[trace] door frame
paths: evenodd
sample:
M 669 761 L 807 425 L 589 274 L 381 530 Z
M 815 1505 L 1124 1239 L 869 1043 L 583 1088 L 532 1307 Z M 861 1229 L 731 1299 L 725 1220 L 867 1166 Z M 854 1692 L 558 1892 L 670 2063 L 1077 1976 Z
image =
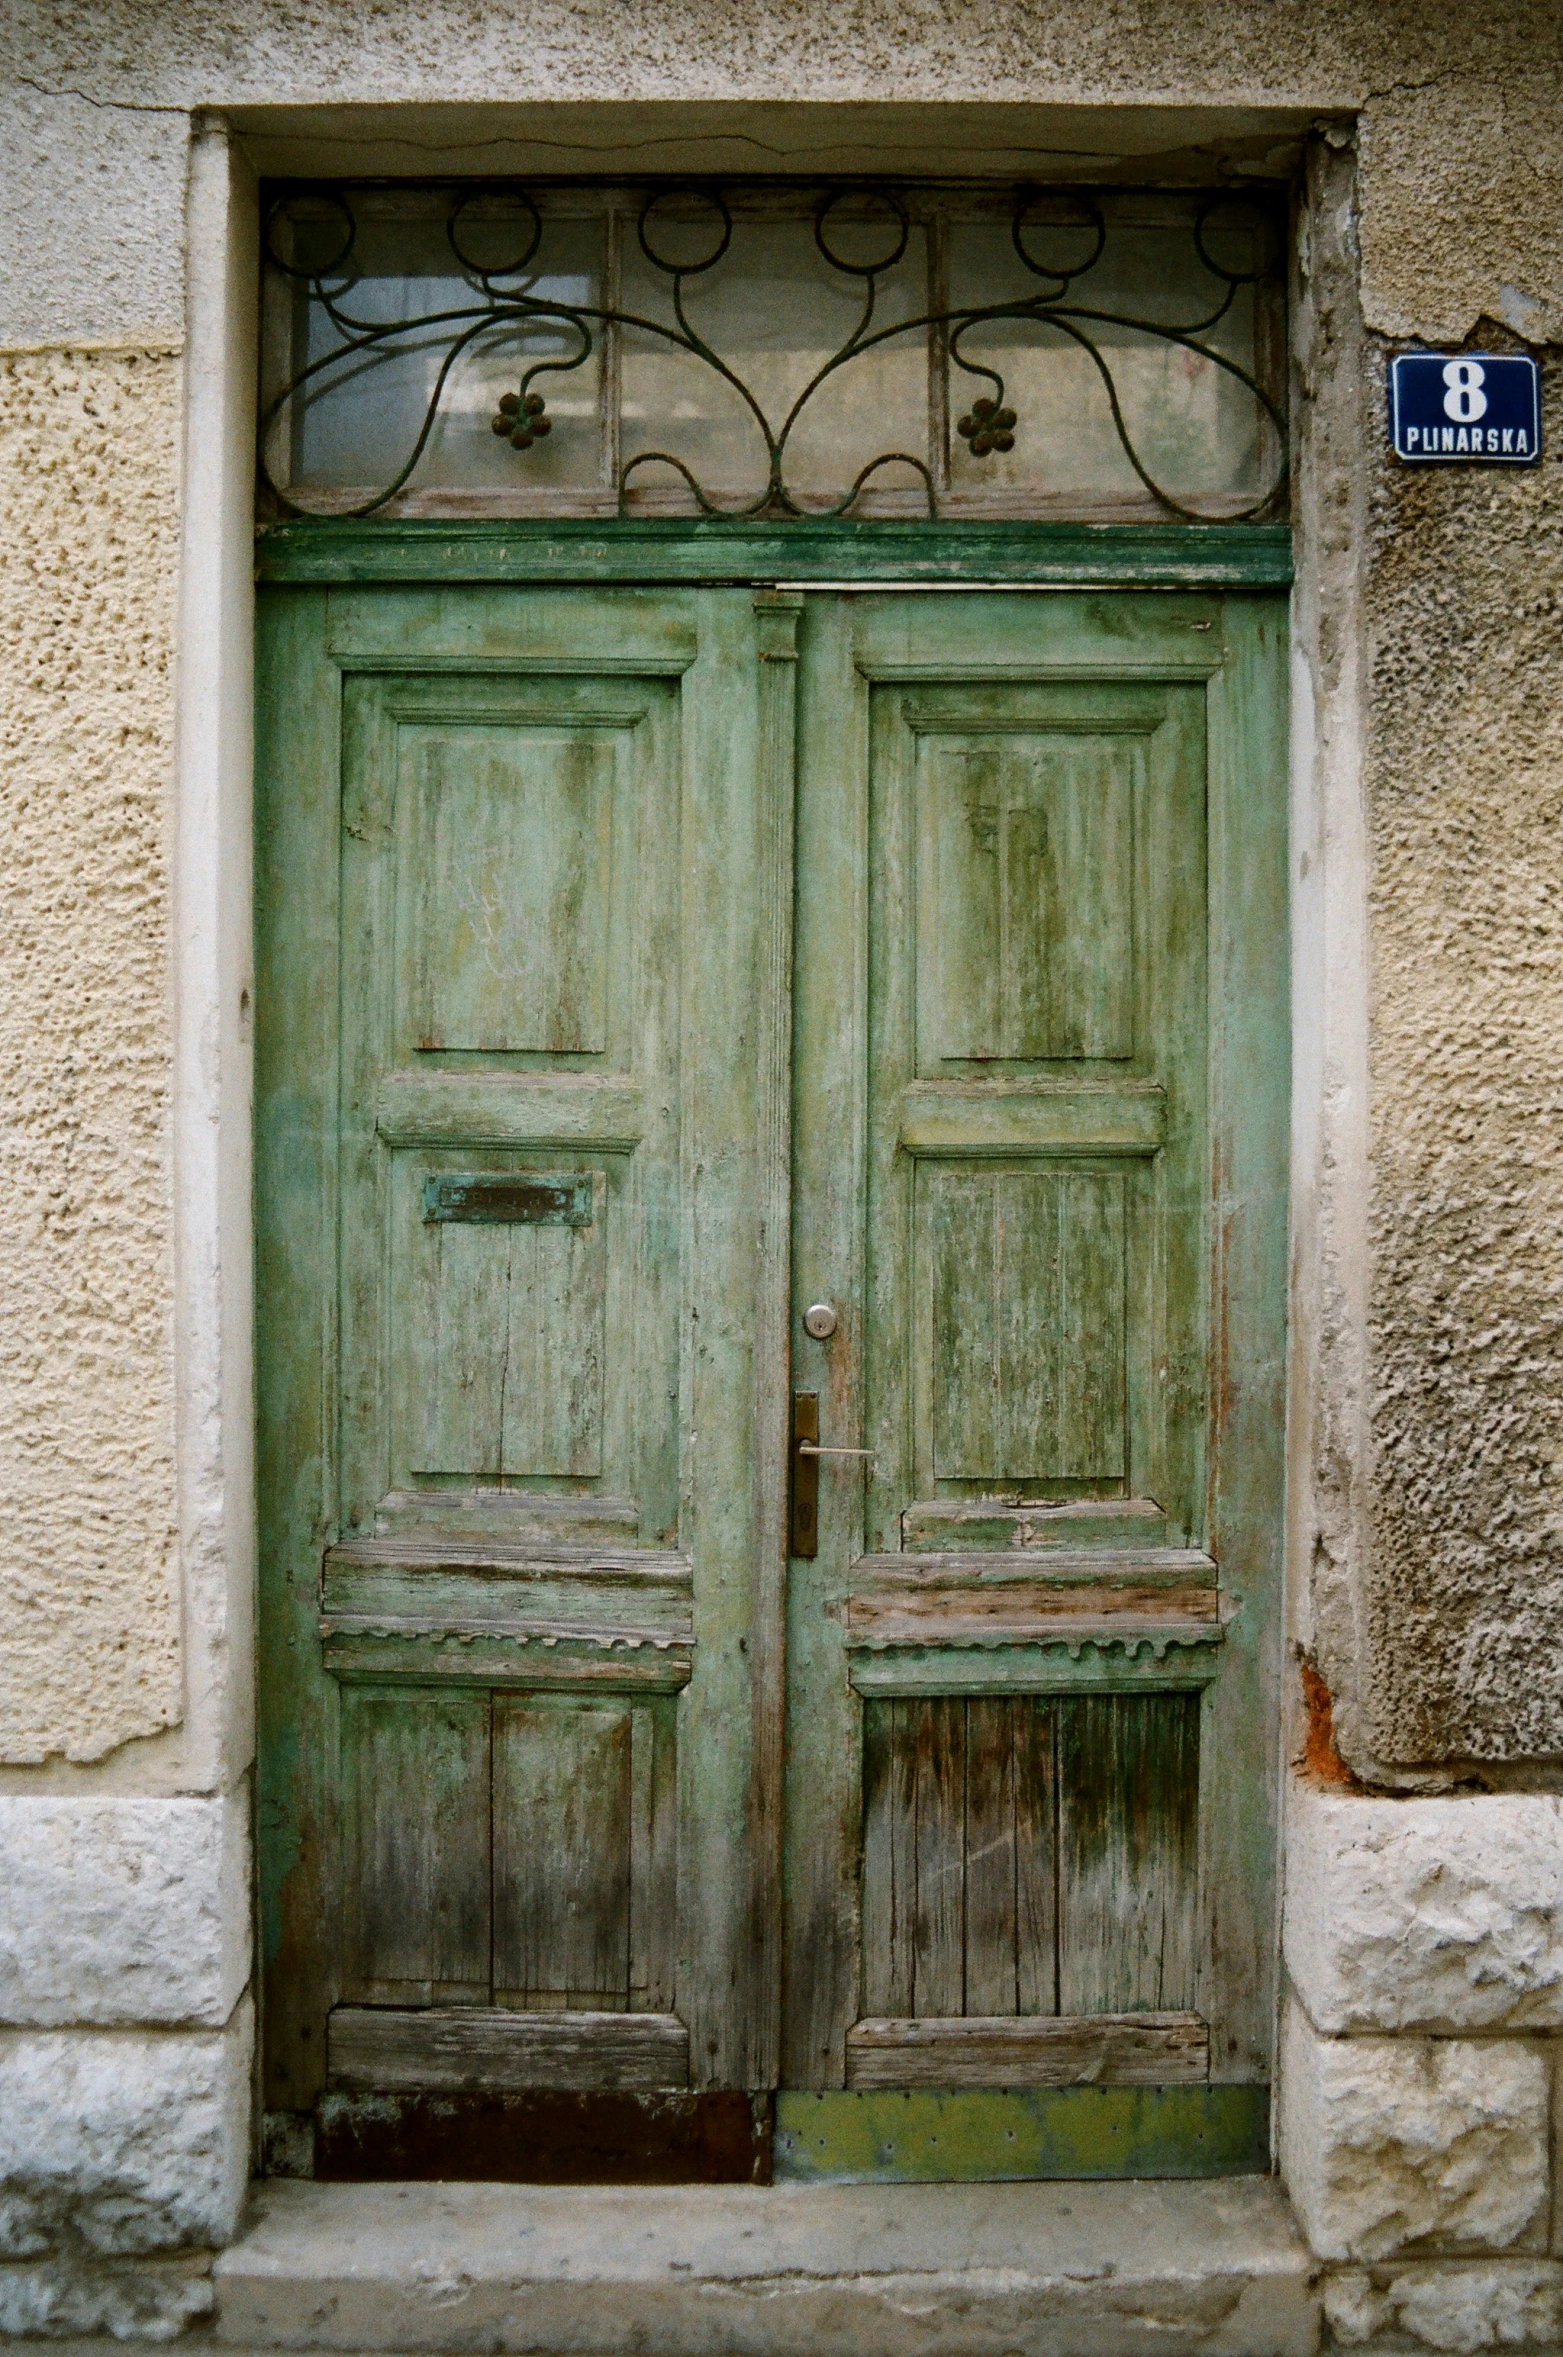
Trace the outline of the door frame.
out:
M 1286 627 L 1279 597 L 1291 581 L 1291 536 L 1287 527 L 952 525 L 826 522 L 759 525 L 718 522 L 347 522 L 307 519 L 269 528 L 258 537 L 258 581 L 357 588 L 378 584 L 741 586 L 795 608 L 804 590 L 1186 591 L 1256 594 Z M 1267 1577 L 1276 1598 L 1264 1618 L 1270 1657 L 1261 1674 L 1266 1724 L 1279 1732 L 1279 1587 L 1283 1515 L 1288 1046 L 1285 712 L 1272 708 L 1263 774 L 1274 780 L 1275 857 L 1267 860 L 1262 921 L 1237 918 L 1242 889 L 1223 889 L 1217 872 L 1229 839 L 1221 818 L 1231 790 L 1214 729 L 1211 748 L 1211 1133 L 1214 1169 L 1211 1396 L 1223 1420 L 1236 1415 L 1270 1437 L 1238 1511 L 1252 1518 L 1254 1497 L 1268 1497 Z M 1164 2173 L 1167 2139 L 1154 2132 L 1123 2140 L 1124 2166 L 1105 2168 L 1100 2123 L 1090 2119 L 1083 2139 L 1049 2129 L 1055 2162 L 1039 2174 Z M 1216 969 L 1240 963 L 1245 926 L 1278 959 L 1282 986 L 1263 995 L 1262 1041 L 1244 1040 L 1240 1016 L 1245 994 Z M 1243 1247 L 1254 1266 L 1234 1287 L 1227 1244 L 1242 1195 L 1257 1181 L 1267 1201 L 1263 1238 Z M 1240 1098 L 1252 1115 L 1262 1068 L 1262 1140 L 1253 1168 L 1245 1168 L 1229 1117 Z M 1225 2139 L 1252 2169 L 1268 2125 L 1246 2116 Z M 1269 1744 L 1265 1830 L 1273 1858 L 1278 1741 Z M 784 733 L 792 698 L 781 692 L 774 721 Z M 1056 2094 L 1127 2094 L 1126 2090 L 1057 2090 Z M 791 664 L 771 671 L 779 691 Z M 1255 1301 L 1264 1332 L 1250 1332 Z

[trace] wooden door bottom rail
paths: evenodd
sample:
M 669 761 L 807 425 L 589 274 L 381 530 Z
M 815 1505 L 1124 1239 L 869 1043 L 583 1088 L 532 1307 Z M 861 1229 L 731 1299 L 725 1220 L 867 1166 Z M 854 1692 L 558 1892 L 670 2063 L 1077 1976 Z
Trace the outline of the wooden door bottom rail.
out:
M 1144 2012 L 1110 2015 L 861 2019 L 847 2034 L 848 2089 L 1049 2087 L 1093 2084 L 1149 2086 L 1207 2081 L 1209 2070 L 1209 2035 L 1207 2022 L 1192 2012 Z
M 322 2095 L 312 2124 L 313 2176 L 324 2182 L 439 2180 L 566 2185 L 770 2184 L 772 2171 L 773 2098 L 741 2092 L 590 2092 L 535 2090 L 529 2092 L 361 2094 L 338 2091 Z
M 687 2088 L 689 2080 L 688 2031 L 675 2015 L 621 2011 L 534 2011 L 481 2007 L 394 2008 L 339 2006 L 330 2014 L 327 2069 L 334 2087 L 356 2092 L 448 2092 L 524 2090 L 649 2092 Z

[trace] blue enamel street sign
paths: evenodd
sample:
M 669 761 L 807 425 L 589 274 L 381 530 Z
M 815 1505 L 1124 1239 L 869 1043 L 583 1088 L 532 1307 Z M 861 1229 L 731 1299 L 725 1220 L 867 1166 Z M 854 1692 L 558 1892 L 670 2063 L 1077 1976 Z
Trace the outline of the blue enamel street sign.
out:
M 1389 369 L 1390 438 L 1397 457 L 1411 463 L 1534 464 L 1540 453 L 1539 366 L 1529 355 L 1412 353 L 1394 356 Z

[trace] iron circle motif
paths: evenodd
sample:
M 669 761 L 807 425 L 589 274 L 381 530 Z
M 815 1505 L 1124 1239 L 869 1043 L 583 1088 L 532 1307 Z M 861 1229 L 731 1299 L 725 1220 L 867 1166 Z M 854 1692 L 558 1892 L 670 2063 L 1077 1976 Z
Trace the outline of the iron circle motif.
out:
M 837 1313 L 833 1305 L 827 1302 L 813 1303 L 805 1312 L 803 1322 L 807 1333 L 816 1340 L 827 1340 L 837 1331 L 838 1320 Z
M 827 196 L 816 211 L 814 235 L 818 249 L 830 265 L 844 274 L 868 278 L 895 268 L 905 253 L 909 238 L 909 219 L 906 211 L 897 199 L 886 191 L 877 189 L 860 192 L 840 189 Z M 866 195 L 870 201 L 883 207 L 889 218 L 885 226 L 896 239 L 891 251 L 881 258 L 865 263 L 848 260 L 832 247 L 827 232 L 827 224 L 836 208 L 858 193 Z
M 1019 191 L 1011 221 L 1011 239 L 1019 259 L 1033 275 L 1053 279 L 1063 286 L 1092 269 L 1102 254 L 1106 239 L 1106 220 L 1092 199 L 1082 191 L 1044 191 L 1034 187 Z M 1091 251 L 1085 258 L 1066 267 L 1040 259 L 1027 249 L 1025 241 L 1028 232 L 1034 236 L 1040 231 L 1068 236 L 1086 234 L 1092 237 Z M 1034 207 L 1043 202 L 1072 204 L 1080 208 L 1078 220 L 1033 221 L 1029 217 Z
M 709 270 L 725 255 L 731 240 L 733 228 L 732 214 L 724 198 L 714 190 L 695 188 L 654 190 L 642 207 L 637 226 L 637 233 L 641 249 L 653 266 L 672 276 L 694 276 Z M 657 206 L 682 198 L 692 198 L 710 207 L 720 223 L 720 234 L 712 251 L 704 259 L 681 263 L 658 252 L 647 231 Z
M 266 254 L 273 264 L 288 278 L 318 284 L 338 271 L 347 260 L 356 242 L 357 226 L 355 217 L 345 200 L 335 190 L 310 188 L 292 191 L 276 200 L 267 213 L 264 236 Z M 285 259 L 277 250 L 274 238 L 275 225 L 284 219 L 296 230 L 301 224 L 290 208 L 302 202 L 313 202 L 325 209 L 328 218 L 334 215 L 342 225 L 340 244 L 327 260 L 302 267 Z
M 1234 272 L 1224 267 L 1215 260 L 1205 243 L 1205 231 L 1213 216 L 1225 207 L 1242 204 L 1243 200 L 1232 192 L 1222 191 L 1209 198 L 1198 211 L 1193 227 L 1193 241 L 1200 260 L 1212 274 L 1232 288 L 1259 283 L 1268 273 L 1272 258 L 1267 252 L 1260 252 L 1257 267 L 1247 272 Z
M 543 226 L 540 214 L 533 200 L 524 190 L 492 188 L 466 192 L 453 206 L 446 225 L 447 240 L 458 262 L 486 288 L 494 280 L 517 275 L 528 267 L 536 254 L 541 241 Z M 464 216 L 473 207 L 500 196 L 512 201 L 518 200 L 530 221 L 530 238 L 516 258 L 486 265 L 463 248 L 459 232 Z

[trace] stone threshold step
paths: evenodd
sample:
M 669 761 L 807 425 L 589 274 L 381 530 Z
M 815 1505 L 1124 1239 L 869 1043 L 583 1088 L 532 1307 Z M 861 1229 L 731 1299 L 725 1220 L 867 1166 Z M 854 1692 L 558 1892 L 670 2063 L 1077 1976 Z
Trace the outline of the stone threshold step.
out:
M 320 2185 L 276 2180 L 258 2186 L 244 2232 L 215 2263 L 216 2336 L 224 2351 L 535 2352 L 560 2357 L 1021 2357 L 1312 2357 L 1321 2335 L 1315 2266 L 1274 2180 L 1230 2178 L 1197 2182 L 1015 2183 L 987 2185 L 557 2188 L 462 2183 Z

